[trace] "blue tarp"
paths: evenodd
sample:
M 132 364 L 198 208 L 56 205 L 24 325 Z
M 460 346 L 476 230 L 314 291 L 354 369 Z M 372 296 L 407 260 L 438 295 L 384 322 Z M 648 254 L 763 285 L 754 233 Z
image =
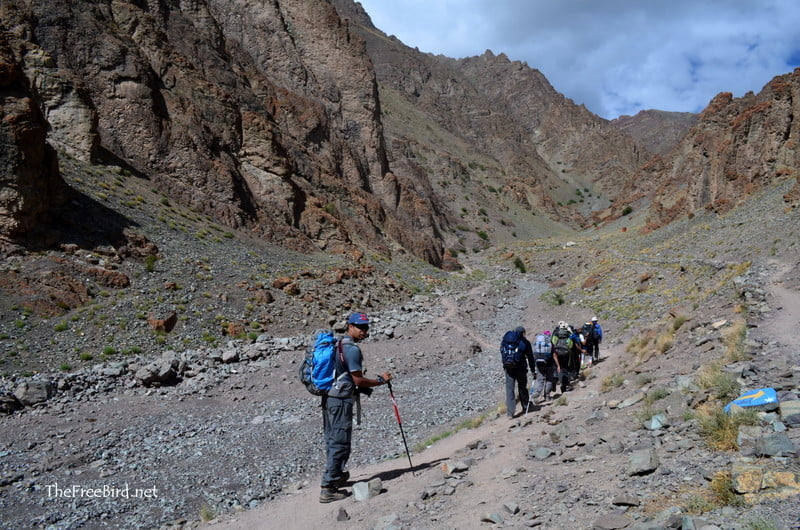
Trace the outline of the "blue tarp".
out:
M 773 409 L 778 402 L 778 398 L 776 392 L 773 388 L 762 388 L 746 392 L 724 407 L 726 413 L 730 412 L 731 405 L 735 404 L 739 407 L 745 408 L 752 407 L 758 407 L 766 409 Z

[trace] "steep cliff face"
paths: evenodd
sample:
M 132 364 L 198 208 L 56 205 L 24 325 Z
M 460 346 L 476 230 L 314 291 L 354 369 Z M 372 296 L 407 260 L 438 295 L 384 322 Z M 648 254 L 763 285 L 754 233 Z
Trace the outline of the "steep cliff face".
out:
M 689 135 L 664 159 L 656 159 L 639 173 L 637 185 L 641 196 L 652 197 L 648 228 L 656 228 L 670 222 L 678 216 L 704 210 L 724 212 L 764 186 L 779 179 L 796 178 L 800 159 L 800 128 L 796 118 L 800 113 L 800 68 L 792 73 L 776 77 L 757 94 L 749 94 L 741 98 L 733 98 L 730 93 L 720 93 L 703 112 Z
M 294 248 L 345 252 L 360 244 L 387 253 L 393 239 L 433 263 L 442 263 L 442 249 L 432 208 L 425 200 L 415 201 L 412 207 L 395 197 L 419 194 L 388 174 L 374 73 L 363 44 L 327 2 L 261 0 L 134 2 L 65 0 L 21 2 L 11 0 L 2 7 L 7 26 L 31 43 L 22 61 L 39 90 L 34 97 L 50 120 L 54 144 L 78 157 L 124 164 L 173 198 L 232 227 L 249 227 L 268 238 Z M 428 219 L 411 230 L 396 218 Z M 34 56 L 52 57 L 52 65 L 34 60 Z
M 37 226 L 47 221 L 49 213 L 67 199 L 66 186 L 59 175 L 56 152 L 46 143 L 47 124 L 38 107 L 32 94 L 30 81 L 21 67 L 18 56 L 19 50 L 13 46 L 5 32 L 0 31 L 0 248 L 6 242 L 24 236 Z

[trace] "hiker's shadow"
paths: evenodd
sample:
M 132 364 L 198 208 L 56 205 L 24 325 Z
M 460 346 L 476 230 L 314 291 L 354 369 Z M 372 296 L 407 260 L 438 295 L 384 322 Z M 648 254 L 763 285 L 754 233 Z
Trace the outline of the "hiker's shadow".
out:
M 375 478 L 379 478 L 383 482 L 389 481 L 409 473 L 415 474 L 430 468 L 435 467 L 448 459 L 445 458 L 441 458 L 432 461 L 414 465 L 412 468 L 406 467 L 381 472 L 377 473 L 372 476 L 359 480 L 362 481 L 367 482 Z

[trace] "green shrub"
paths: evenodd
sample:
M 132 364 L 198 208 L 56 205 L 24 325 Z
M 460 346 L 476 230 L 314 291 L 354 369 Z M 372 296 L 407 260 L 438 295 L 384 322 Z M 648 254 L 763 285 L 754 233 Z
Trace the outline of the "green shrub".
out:
M 670 395 L 670 390 L 666 388 L 662 387 L 658 387 L 648 392 L 645 398 L 645 403 L 648 405 L 652 405 L 654 402 L 664 398 Z
M 519 257 L 514 258 L 514 266 L 522 273 L 526 273 L 526 267 L 523 260 Z
M 677 331 L 688 319 L 688 317 L 681 315 L 679 315 L 675 317 L 673 321 L 672 326 L 673 331 Z
M 145 257 L 144 262 L 144 267 L 147 272 L 153 272 L 155 269 L 155 264 L 158 259 L 157 255 L 150 254 Z
M 62 320 L 57 324 L 54 327 L 54 331 L 59 332 L 66 331 L 69 327 L 69 326 L 67 322 Z

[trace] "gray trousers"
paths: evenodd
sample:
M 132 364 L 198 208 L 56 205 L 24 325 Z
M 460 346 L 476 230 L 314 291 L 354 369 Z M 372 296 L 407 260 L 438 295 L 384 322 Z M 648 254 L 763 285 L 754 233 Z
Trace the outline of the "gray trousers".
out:
M 535 398 L 544 397 L 549 399 L 551 393 L 555 386 L 555 363 L 535 363 L 536 378 L 533 387 L 533 397 Z
M 527 370 L 524 365 L 513 369 L 504 368 L 505 374 L 506 396 L 507 414 L 510 418 L 514 415 L 516 404 L 515 387 L 517 387 L 520 403 L 524 412 L 527 408 L 529 399 L 529 393 L 527 387 Z
M 323 475 L 321 484 L 322 488 L 332 487 L 341 477 L 351 452 L 353 409 L 353 398 L 344 398 L 324 397 L 322 402 L 323 408 L 323 418 L 324 438 L 326 445 L 326 469 Z

